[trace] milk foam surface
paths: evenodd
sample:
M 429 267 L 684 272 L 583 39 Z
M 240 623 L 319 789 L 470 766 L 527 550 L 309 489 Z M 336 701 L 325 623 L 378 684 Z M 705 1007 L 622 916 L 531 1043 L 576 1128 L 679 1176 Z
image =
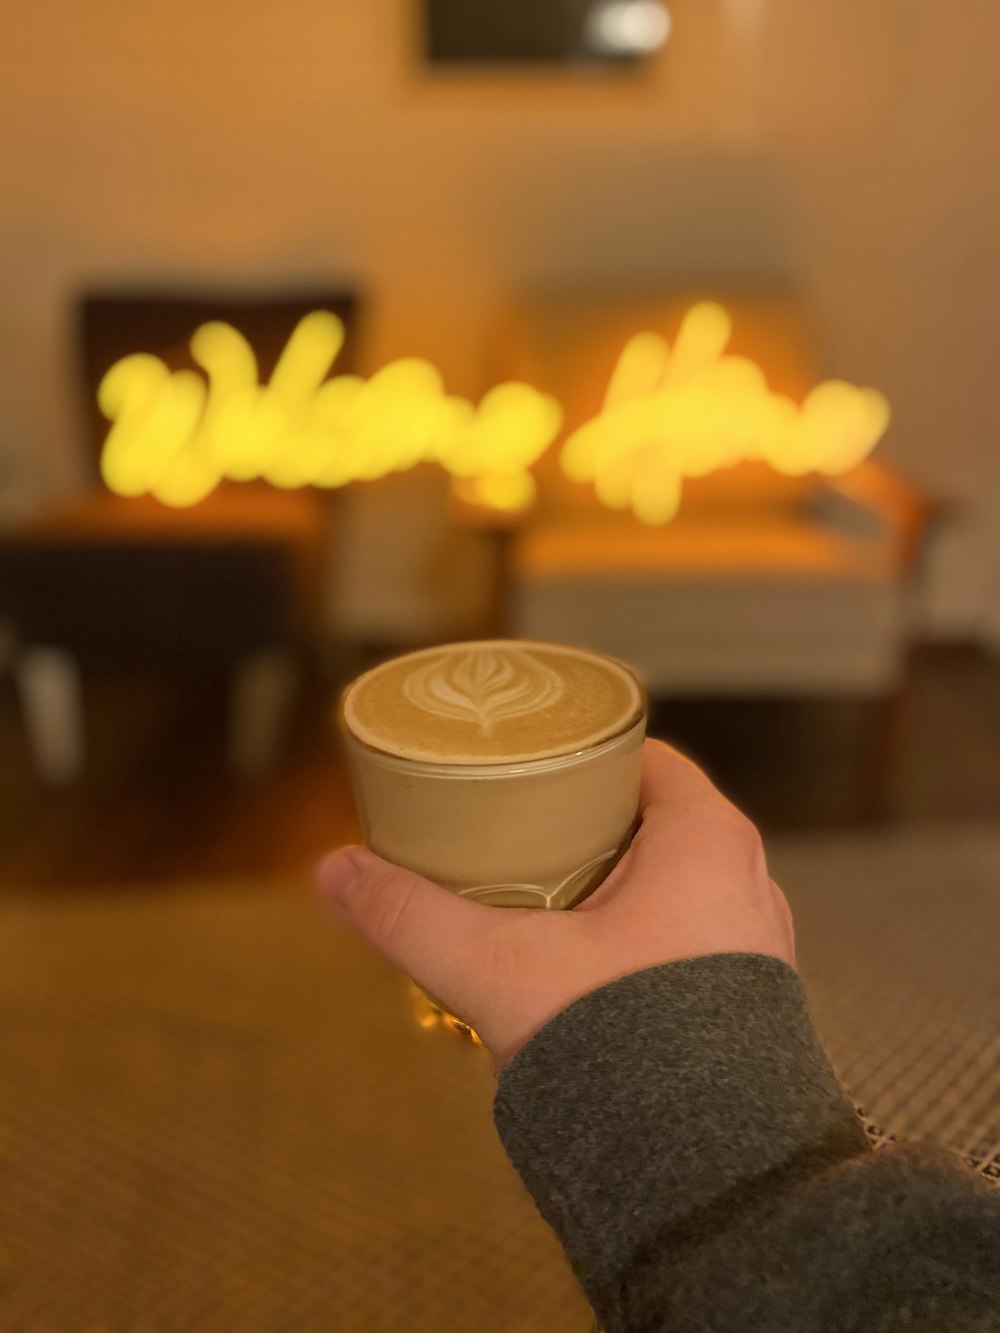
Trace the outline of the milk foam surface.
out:
M 410 654 L 375 668 L 350 685 L 343 699 L 343 718 L 349 732 L 364 744 L 395 755 L 431 763 L 490 764 L 525 761 L 575 753 L 622 733 L 640 717 L 643 707 L 642 689 L 630 671 L 615 660 L 569 646 L 514 640 L 495 640 L 450 645 Z

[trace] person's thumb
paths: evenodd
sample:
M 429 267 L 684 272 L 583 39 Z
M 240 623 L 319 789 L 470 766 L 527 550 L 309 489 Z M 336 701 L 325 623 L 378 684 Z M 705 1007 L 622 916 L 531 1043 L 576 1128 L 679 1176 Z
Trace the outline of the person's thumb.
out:
M 459 1003 L 469 998 L 463 993 L 470 970 L 470 955 L 483 935 L 492 909 L 459 897 L 414 873 L 391 864 L 363 847 L 349 847 L 324 858 L 317 870 L 317 883 L 321 896 L 380 951 L 443 1000 Z

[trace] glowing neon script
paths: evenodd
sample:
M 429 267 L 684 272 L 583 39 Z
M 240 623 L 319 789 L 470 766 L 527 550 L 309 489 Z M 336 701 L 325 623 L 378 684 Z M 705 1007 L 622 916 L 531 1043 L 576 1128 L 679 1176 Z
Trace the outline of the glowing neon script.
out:
M 870 452 L 886 430 L 890 417 L 888 401 L 874 389 L 861 389 L 840 381 L 827 381 L 812 389 L 801 405 L 769 390 L 762 370 L 748 358 L 725 354 L 731 331 L 731 318 L 721 306 L 704 302 L 688 310 L 672 349 L 658 334 L 641 333 L 629 340 L 614 370 L 601 412 L 570 435 L 561 452 L 562 471 L 574 482 L 593 482 L 598 498 L 611 509 L 631 510 L 645 524 L 665 524 L 678 512 L 683 478 L 702 476 L 746 459 L 761 459 L 788 476 L 815 471 L 829 475 L 848 471 Z
M 415 358 L 396 360 L 367 380 L 348 374 L 326 379 L 344 341 L 343 324 L 331 313 L 316 312 L 305 317 L 294 330 L 266 387 L 259 384 L 257 363 L 249 343 L 236 329 L 219 322 L 200 327 L 191 338 L 191 355 L 208 380 L 191 370 L 171 372 L 161 360 L 145 353 L 125 357 L 110 368 L 98 388 L 99 407 L 112 423 L 102 453 L 101 472 L 110 489 L 126 497 L 149 493 L 165 504 L 181 507 L 197 504 L 225 478 L 241 482 L 261 478 L 279 487 L 340 486 L 353 481 L 374 479 L 425 461 L 436 462 L 452 475 L 456 491 L 496 508 L 525 508 L 535 496 L 530 468 L 552 443 L 562 422 L 560 404 L 523 383 L 505 383 L 491 390 L 478 405 L 446 393 L 439 373 L 428 362 Z

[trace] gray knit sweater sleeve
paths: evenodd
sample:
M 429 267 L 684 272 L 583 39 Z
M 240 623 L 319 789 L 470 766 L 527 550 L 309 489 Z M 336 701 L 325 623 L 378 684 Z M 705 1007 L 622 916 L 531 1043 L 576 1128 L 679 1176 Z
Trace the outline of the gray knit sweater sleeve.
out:
M 759 1333 L 893 1333 L 897 1330 L 1000 1330 L 1000 1193 L 944 1154 L 914 1147 L 870 1151 L 863 1131 L 813 1032 L 799 978 L 786 964 L 760 955 L 728 953 L 666 965 L 630 975 L 583 997 L 543 1027 L 501 1073 L 494 1114 L 502 1142 L 544 1216 L 559 1236 L 606 1333 Z

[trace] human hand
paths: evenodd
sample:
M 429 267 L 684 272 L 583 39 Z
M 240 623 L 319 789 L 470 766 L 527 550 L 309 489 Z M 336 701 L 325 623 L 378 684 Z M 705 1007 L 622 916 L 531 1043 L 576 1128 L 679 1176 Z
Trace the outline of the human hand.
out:
M 773 956 L 795 966 L 792 918 L 783 894 L 769 878 L 759 834 L 749 820 L 720 794 L 698 767 L 659 741 L 645 742 L 639 828 L 630 847 L 614 871 L 590 897 L 570 911 L 490 907 L 456 895 L 361 848 L 351 846 L 327 857 L 316 872 L 321 893 L 337 913 L 478 1033 L 499 1069 L 549 1020 L 580 997 L 617 978 L 656 965 L 717 953 L 755 953 Z

